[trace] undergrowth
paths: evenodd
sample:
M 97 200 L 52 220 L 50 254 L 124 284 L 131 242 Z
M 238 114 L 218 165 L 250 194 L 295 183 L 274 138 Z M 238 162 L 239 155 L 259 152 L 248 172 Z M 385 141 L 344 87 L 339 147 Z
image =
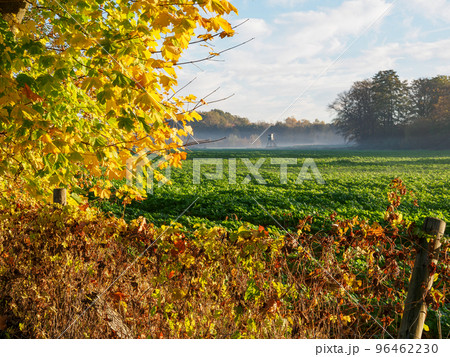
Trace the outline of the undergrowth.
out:
M 397 210 L 400 200 L 407 192 L 400 180 L 395 180 L 391 186 L 390 204 L 383 223 L 369 222 L 355 218 L 343 220 L 332 214 L 328 219 L 329 230 L 312 232 L 311 227 L 314 217 L 309 216 L 299 221 L 295 231 L 286 232 L 245 224 L 235 230 L 218 227 L 210 228 L 200 225 L 188 229 L 179 224 L 157 227 L 141 218 L 129 223 L 86 206 L 79 208 L 48 205 L 19 201 L 0 210 L 0 335 L 5 338 L 306 338 L 383 338 L 396 337 L 420 233 L 416 226 L 404 220 Z M 434 288 L 426 298 L 431 308 L 424 337 L 438 337 L 435 315 L 431 310 L 448 312 L 449 243 L 445 241 L 442 249 L 441 260 L 435 271 Z M 450 329 L 448 316 L 441 319 L 442 333 L 447 337 Z

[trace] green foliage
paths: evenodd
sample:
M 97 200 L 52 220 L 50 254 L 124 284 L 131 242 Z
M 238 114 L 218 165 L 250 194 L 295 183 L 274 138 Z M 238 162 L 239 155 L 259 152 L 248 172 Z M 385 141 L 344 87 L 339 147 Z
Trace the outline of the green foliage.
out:
M 154 188 L 154 193 L 144 201 L 131 204 L 125 208 L 125 218 L 128 220 L 143 216 L 156 224 L 166 224 L 176 217 L 198 197 L 198 202 L 180 219 L 183 224 L 190 226 L 196 223 L 204 223 L 211 227 L 218 224 L 235 229 L 245 222 L 279 228 L 272 218 L 257 205 L 253 197 L 279 222 L 287 228 L 295 228 L 299 220 L 310 215 L 324 219 L 334 212 L 345 218 L 358 216 L 373 222 L 383 220 L 387 204 L 381 197 L 387 197 L 388 183 L 395 177 L 401 177 L 414 192 L 419 203 L 419 208 L 413 205 L 412 200 L 404 203 L 402 209 L 405 216 L 411 221 L 422 222 L 425 217 L 431 216 L 446 220 L 450 217 L 450 209 L 448 205 L 450 173 L 447 168 L 450 163 L 450 152 L 374 151 L 337 150 L 333 151 L 319 150 L 280 150 L 204 150 L 191 152 L 182 169 L 173 169 L 171 180 L 173 184 Z M 212 181 L 202 177 L 201 185 L 193 184 L 193 160 L 202 158 L 224 158 L 224 179 Z M 294 183 L 306 158 L 313 158 L 326 184 L 321 186 L 314 181 L 305 181 L 300 186 Z M 254 163 L 261 159 L 266 159 L 260 170 L 261 176 L 267 181 L 267 185 L 260 185 L 254 179 L 247 185 L 242 184 L 249 172 L 240 158 L 248 158 Z M 298 166 L 289 166 L 287 184 L 280 183 L 279 166 L 271 165 L 270 160 L 274 157 L 298 159 Z M 124 211 L 120 201 L 104 201 L 99 204 L 106 211 L 112 211 L 120 217 Z M 229 184 L 229 162 L 232 158 L 236 159 L 236 184 Z M 201 173 L 214 172 L 214 167 L 203 167 Z M 323 229 L 319 220 L 312 225 L 317 230 Z

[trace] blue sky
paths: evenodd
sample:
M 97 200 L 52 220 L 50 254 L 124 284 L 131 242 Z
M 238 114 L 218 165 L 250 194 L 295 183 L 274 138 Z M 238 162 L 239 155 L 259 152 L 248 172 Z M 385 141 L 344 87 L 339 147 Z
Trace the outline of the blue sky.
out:
M 201 108 L 205 110 L 216 108 L 257 121 L 275 122 L 291 116 L 301 119 L 332 121 L 333 113 L 326 108 L 340 92 L 349 89 L 353 82 L 371 77 L 380 70 L 395 69 L 403 80 L 439 75 L 450 75 L 450 1 L 440 0 L 347 0 L 343 1 L 321 0 L 230 0 L 239 9 L 239 15 L 230 16 L 229 21 L 234 25 L 250 19 L 237 29 L 234 38 L 214 41 L 214 51 L 219 51 L 253 38 L 252 42 L 223 54 L 216 61 L 202 62 L 196 65 L 185 65 L 180 73 L 179 80 L 180 87 L 196 77 L 192 84 L 184 90 L 183 94 L 192 93 L 201 98 L 216 89 L 221 88 L 206 100 L 213 101 L 234 94 L 233 98 Z M 184 59 L 193 60 L 203 57 L 208 49 L 199 46 L 189 49 Z

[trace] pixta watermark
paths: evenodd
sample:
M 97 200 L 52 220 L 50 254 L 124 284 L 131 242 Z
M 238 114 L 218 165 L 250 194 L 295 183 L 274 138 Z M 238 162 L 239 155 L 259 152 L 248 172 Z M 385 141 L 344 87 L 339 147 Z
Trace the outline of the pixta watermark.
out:
M 268 164 L 277 168 L 279 183 L 283 185 L 288 184 L 302 185 L 304 181 L 309 181 L 314 180 L 317 184 L 324 185 L 325 182 L 313 158 L 300 159 L 294 158 L 260 158 L 256 160 L 244 157 L 226 159 L 220 158 L 194 158 L 192 161 L 192 181 L 194 185 L 199 185 L 207 181 L 222 181 L 226 177 L 230 185 L 234 185 L 238 184 L 245 185 L 250 184 L 253 178 L 257 184 L 264 185 L 268 184 L 268 178 L 261 173 L 263 164 Z M 148 193 L 152 193 L 155 185 L 162 186 L 168 183 L 171 178 L 171 167 L 167 166 L 162 174 L 164 178 L 155 181 L 155 173 L 164 163 L 165 159 L 153 153 L 147 154 L 144 150 L 130 158 L 127 162 L 126 174 L 127 184 L 141 190 L 144 189 L 144 182 Z M 288 180 L 288 177 L 295 177 L 295 180 Z M 273 182 L 273 174 L 270 181 Z

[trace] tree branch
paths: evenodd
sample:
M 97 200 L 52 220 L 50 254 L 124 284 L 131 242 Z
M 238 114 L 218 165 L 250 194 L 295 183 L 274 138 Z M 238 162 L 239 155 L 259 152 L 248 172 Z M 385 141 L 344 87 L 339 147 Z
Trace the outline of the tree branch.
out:
M 244 45 L 254 40 L 256 38 L 252 38 L 239 44 L 226 49 L 214 54 L 209 56 L 202 59 L 190 61 L 183 62 L 177 63 L 179 62 L 173 62 L 173 65 L 178 65 L 193 64 L 201 62 L 210 60 L 226 52 Z

